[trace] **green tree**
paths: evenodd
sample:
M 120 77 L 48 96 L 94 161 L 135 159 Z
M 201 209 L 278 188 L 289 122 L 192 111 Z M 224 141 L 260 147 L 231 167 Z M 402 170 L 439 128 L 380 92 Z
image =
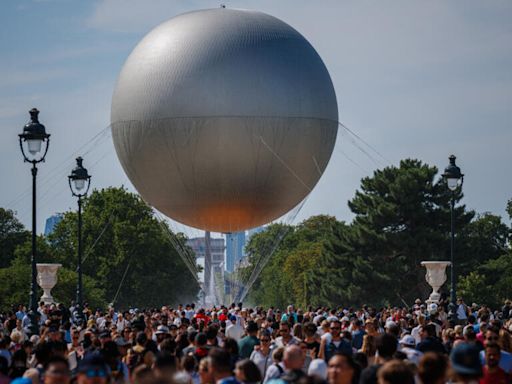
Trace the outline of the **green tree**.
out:
M 316 273 L 323 256 L 323 250 L 332 232 L 340 223 L 332 216 L 319 215 L 311 217 L 294 227 L 278 224 L 271 225 L 263 232 L 259 233 L 252 237 L 246 249 L 250 265 L 245 272 L 249 274 L 264 256 L 271 257 L 252 287 L 249 297 L 249 302 L 265 305 L 276 305 L 282 307 L 292 303 L 303 305 L 315 303 L 320 303 L 318 291 L 318 287 L 314 284 Z
M 476 271 L 471 271 L 468 275 L 460 278 L 457 287 L 457 293 L 464 298 L 466 302 L 470 303 L 487 304 L 493 306 L 497 304 L 494 296 L 492 287 L 488 286 L 486 276 Z
M 508 246 L 510 235 L 510 230 L 508 226 L 503 223 L 501 217 L 489 213 L 485 213 L 476 216 L 473 220 L 460 230 L 461 234 L 457 237 L 455 246 L 456 268 L 457 274 L 464 276 L 475 270 L 488 261 L 497 259 L 506 254 L 509 250 Z
M 83 272 L 87 275 L 95 278 L 109 301 L 115 301 L 116 305 L 125 308 L 131 305 L 141 307 L 156 306 L 194 299 L 199 289 L 198 285 L 170 241 L 168 236 L 174 236 L 166 226 L 155 218 L 150 207 L 145 204 L 139 196 L 128 192 L 122 188 L 109 188 L 94 192 L 83 202 L 83 243 L 84 247 Z M 77 217 L 75 212 L 66 212 L 63 218 L 49 238 L 54 258 L 68 269 L 75 270 L 77 263 Z
M 24 243 L 28 239 L 30 235 L 23 225 L 15 216 L 14 212 L 8 209 L 0 208 L 0 268 L 4 268 L 10 265 L 15 256 L 14 254 L 16 247 Z

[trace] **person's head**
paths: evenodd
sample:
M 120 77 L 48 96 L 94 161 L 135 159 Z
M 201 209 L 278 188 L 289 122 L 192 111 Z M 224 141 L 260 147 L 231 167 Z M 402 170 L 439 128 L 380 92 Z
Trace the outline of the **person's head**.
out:
M 225 377 L 232 376 L 231 355 L 225 350 L 217 348 L 214 348 L 210 350 L 208 357 L 210 361 L 210 363 L 208 368 L 211 375 L 215 382 Z
M 235 368 L 235 375 L 238 380 L 243 383 L 256 383 L 261 381 L 262 377 L 259 369 L 255 363 L 249 359 L 244 359 L 237 362 Z
M 153 367 L 156 378 L 166 378 L 171 377 L 175 373 L 177 368 L 177 364 L 176 357 L 167 352 L 161 352 L 157 354 Z
M 286 338 L 290 336 L 290 324 L 285 321 L 284 321 L 279 324 L 279 332 L 280 336 L 282 336 Z
M 29 368 L 24 372 L 22 377 L 25 378 L 29 379 L 31 380 L 31 384 L 40 384 L 41 380 L 40 379 L 40 373 L 38 369 L 34 368 Z
M 378 371 L 377 378 L 378 376 L 378 384 L 415 384 L 414 374 L 410 367 L 405 362 L 398 360 L 392 360 L 385 363 Z
M 341 323 L 338 321 L 331 321 L 330 323 L 329 330 L 333 337 L 336 337 L 340 335 L 341 329 Z
M 485 347 L 485 358 L 486 364 L 489 368 L 493 368 L 498 367 L 501 356 L 501 351 L 499 345 L 496 343 L 488 342 Z
M 302 368 L 304 363 L 304 356 L 300 347 L 296 345 L 290 345 L 285 348 L 283 359 L 284 364 L 287 370 L 297 370 Z
M 59 356 L 54 356 L 49 359 L 46 363 L 44 367 L 44 384 L 67 384 L 71 381 L 71 377 L 68 360 L 63 357 Z
M 308 376 L 312 376 L 324 381 L 324 383 L 327 379 L 328 370 L 327 365 L 324 359 L 322 359 L 316 358 L 318 359 L 313 359 L 310 363 L 308 367 L 308 371 L 307 372 Z
M 147 335 L 143 332 L 141 331 L 137 333 L 136 340 L 136 344 L 141 346 L 145 347 L 145 346 L 147 342 Z
M 488 327 L 485 333 L 485 337 L 484 340 L 485 344 L 492 343 L 498 343 L 499 341 L 499 329 L 495 328 L 497 327 Z
M 446 381 L 446 376 L 447 372 L 448 362 L 445 356 L 437 353 L 431 352 L 427 352 L 421 359 L 419 363 L 418 370 L 418 376 L 420 377 L 422 384 L 444 384 Z
M 259 333 L 259 337 L 260 347 L 265 349 L 270 347 L 271 343 L 271 335 L 269 331 L 265 329 L 261 329 Z
M 390 322 L 386 322 L 385 327 L 385 332 L 395 337 L 396 341 L 399 337 L 400 331 L 398 324 L 393 321 L 388 321 Z
M 420 330 L 419 334 L 421 339 L 423 340 L 430 337 L 434 337 L 435 335 L 435 326 L 432 324 L 426 324 L 421 326 L 420 325 Z
M 255 336 L 257 333 L 259 328 L 256 322 L 251 320 L 247 322 L 246 330 L 247 334 L 251 336 Z
M 328 363 L 327 377 L 329 384 L 344 384 L 359 383 L 360 366 L 354 361 L 353 357 L 349 354 L 341 353 L 335 353 L 330 359 Z
M 450 360 L 452 371 L 452 380 L 457 381 L 468 382 L 472 380 L 478 380 L 482 375 L 482 369 L 479 349 L 474 343 L 460 343 L 453 348 L 450 355 Z
M 214 382 L 209 370 L 210 359 L 207 357 L 202 359 L 199 363 L 198 372 L 200 379 L 200 383 L 203 384 L 211 384 Z
M 409 335 L 404 335 L 400 340 L 399 342 L 402 347 L 415 348 L 415 340 L 413 336 Z
M 223 349 L 228 352 L 231 356 L 238 356 L 239 352 L 238 344 L 236 340 L 232 338 L 228 338 L 224 340 L 224 344 Z
M 99 353 L 94 353 L 87 356 L 82 360 L 80 362 L 78 366 L 77 381 L 78 384 L 106 384 L 108 380 L 109 376 L 109 369 L 104 359 Z
M 378 336 L 375 341 L 376 348 L 379 355 L 382 359 L 391 359 L 396 351 L 397 349 L 397 339 L 393 336 L 389 334 L 385 333 Z
M 317 331 L 317 328 L 315 324 L 311 322 L 308 322 L 304 324 L 303 328 L 303 332 L 306 337 L 314 337 Z
M 197 334 L 195 338 L 195 343 L 196 347 L 202 347 L 206 346 L 208 340 L 206 334 L 202 332 L 201 332 Z
M 275 349 L 274 349 L 272 353 L 272 358 L 275 363 L 277 363 L 282 362 L 284 354 L 284 347 L 280 347 Z

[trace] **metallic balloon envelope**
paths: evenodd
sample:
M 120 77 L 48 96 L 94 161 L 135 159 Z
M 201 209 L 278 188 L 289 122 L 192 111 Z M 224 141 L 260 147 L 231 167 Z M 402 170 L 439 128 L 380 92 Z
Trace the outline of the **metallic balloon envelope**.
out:
M 112 99 L 111 119 L 113 139 L 118 157 L 131 182 L 147 202 L 174 220 L 193 227 L 218 232 L 234 232 L 265 224 L 281 216 L 298 204 L 314 187 L 328 164 L 337 135 L 338 115 L 336 96 L 328 71 L 318 54 L 305 38 L 290 26 L 276 18 L 260 12 L 220 8 L 187 13 L 173 18 L 152 30 L 135 48 L 122 68 Z

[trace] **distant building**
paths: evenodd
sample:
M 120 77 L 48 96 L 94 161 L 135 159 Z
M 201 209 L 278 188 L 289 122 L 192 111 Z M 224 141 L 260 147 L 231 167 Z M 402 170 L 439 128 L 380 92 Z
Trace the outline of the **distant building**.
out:
M 222 273 L 222 267 L 224 262 L 225 242 L 224 238 L 210 238 L 211 267 L 214 273 Z M 205 237 L 197 237 L 195 238 L 191 238 L 187 240 L 187 245 L 193 250 L 195 254 L 197 259 L 197 263 L 206 267 L 205 259 L 206 249 L 206 242 Z M 203 279 L 200 281 L 205 282 L 204 273 L 202 273 Z
M 244 230 L 243 232 L 239 232 L 231 233 L 226 234 L 226 260 L 225 267 L 226 271 L 233 272 L 237 264 L 242 260 L 245 255 L 244 251 L 246 242 L 246 234 Z
M 50 217 L 46 220 L 44 234 L 46 237 L 54 231 L 54 227 L 63 219 L 63 214 L 59 213 Z

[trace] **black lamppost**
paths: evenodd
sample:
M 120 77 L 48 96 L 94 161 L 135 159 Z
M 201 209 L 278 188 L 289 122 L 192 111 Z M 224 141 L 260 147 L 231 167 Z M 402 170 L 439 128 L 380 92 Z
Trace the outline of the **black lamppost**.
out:
M 24 158 L 24 161 L 32 164 L 32 240 L 31 271 L 31 280 L 29 306 L 30 330 L 32 334 L 38 334 L 37 311 L 38 307 L 37 302 L 37 275 L 36 260 L 37 256 L 36 239 L 36 178 L 38 170 L 36 164 L 44 161 L 46 155 L 49 147 L 49 141 L 50 134 L 47 134 L 44 125 L 40 124 L 38 117 L 39 112 L 35 107 L 29 111 L 31 118 L 30 122 L 25 125 L 23 129 L 23 133 L 19 134 L 19 138 L 20 148 Z
M 78 317 L 82 319 L 83 313 L 83 295 L 82 272 L 82 214 L 82 197 L 86 196 L 89 190 L 91 177 L 83 166 L 82 163 L 83 159 L 80 157 L 76 158 L 77 166 L 72 171 L 68 178 L 70 188 L 73 195 L 78 198 L 78 265 L 77 270 L 78 276 L 76 298 Z
M 445 171 L 442 176 L 446 181 L 447 185 L 451 192 L 451 204 L 450 208 L 451 218 L 451 235 L 450 250 L 451 272 L 450 279 L 451 287 L 450 292 L 451 310 L 453 316 L 455 314 L 456 298 L 456 280 L 454 258 L 454 214 L 455 196 L 455 192 L 458 188 L 462 187 L 464 174 L 463 176 L 460 169 L 455 163 L 456 157 L 452 154 L 449 158 L 450 164 L 445 169 Z

